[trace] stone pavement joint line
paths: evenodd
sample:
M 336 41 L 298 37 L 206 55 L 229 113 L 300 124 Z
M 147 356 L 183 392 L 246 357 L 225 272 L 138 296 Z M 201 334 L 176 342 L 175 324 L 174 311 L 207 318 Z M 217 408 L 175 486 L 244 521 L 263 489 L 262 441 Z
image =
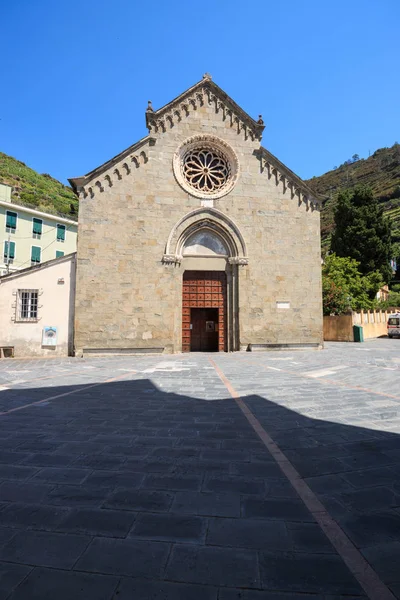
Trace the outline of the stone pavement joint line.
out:
M 289 370 L 280 368 L 280 369 L 268 366 L 265 366 L 264 369 L 272 369 L 287 374 L 301 378 L 310 379 L 314 380 L 322 384 L 328 384 L 349 389 L 366 392 L 372 394 L 386 397 L 391 398 L 396 400 L 400 400 L 400 396 L 393 395 L 386 392 L 382 392 L 360 386 L 355 386 L 349 385 L 343 382 L 326 379 L 320 379 L 314 375 L 307 373 L 298 373 L 294 371 Z M 251 361 L 247 360 L 245 361 L 251 364 L 255 364 Z M 319 371 L 320 374 L 323 371 Z M 332 368 L 329 370 L 332 371 Z
M 10 409 L 7 411 L 0 412 L 0 417 L 14 412 L 19 411 L 32 406 L 37 406 L 46 403 L 53 400 L 67 396 L 78 393 L 84 390 L 86 390 L 119 380 L 127 377 L 128 373 L 123 373 L 125 374 L 112 378 L 108 379 L 102 382 L 79 387 L 80 388 L 74 390 L 53 396 L 45 398 L 41 400 L 30 403 L 17 407 Z M 131 374 L 135 373 L 135 371 L 131 371 Z
M 244 401 L 233 387 L 223 372 L 211 358 L 209 358 L 218 375 L 254 430 L 262 441 L 319 525 L 347 566 L 363 588 L 370 600 L 397 600 L 371 566 L 353 544 L 338 524 L 331 516 L 294 467 L 277 445 L 265 430 Z

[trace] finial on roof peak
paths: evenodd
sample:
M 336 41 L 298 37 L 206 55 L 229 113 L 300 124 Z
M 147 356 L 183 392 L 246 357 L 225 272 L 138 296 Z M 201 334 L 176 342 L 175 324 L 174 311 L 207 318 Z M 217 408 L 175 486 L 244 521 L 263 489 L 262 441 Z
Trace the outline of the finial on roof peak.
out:
M 147 112 L 154 112 L 153 105 L 152 107 L 152 102 L 150 99 L 148 102 Z
M 262 116 L 260 113 L 259 118 L 257 122 L 260 125 L 264 125 L 264 122 L 262 118 Z
M 212 80 L 212 76 L 208 73 L 207 72 L 203 74 L 203 80 Z

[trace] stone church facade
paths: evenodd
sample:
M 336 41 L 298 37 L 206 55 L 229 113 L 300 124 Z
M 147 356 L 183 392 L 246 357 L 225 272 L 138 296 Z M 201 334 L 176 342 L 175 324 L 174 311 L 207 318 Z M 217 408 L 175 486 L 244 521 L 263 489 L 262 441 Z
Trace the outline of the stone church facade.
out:
M 75 346 L 76 353 L 117 351 L 132 352 L 228 351 L 261 349 L 280 346 L 319 347 L 322 343 L 322 316 L 319 201 L 301 180 L 260 144 L 264 126 L 262 119 L 254 120 L 205 74 L 201 81 L 164 107 L 154 110 L 150 102 L 146 112 L 147 136 L 86 176 L 69 180 L 80 199 L 77 262 Z

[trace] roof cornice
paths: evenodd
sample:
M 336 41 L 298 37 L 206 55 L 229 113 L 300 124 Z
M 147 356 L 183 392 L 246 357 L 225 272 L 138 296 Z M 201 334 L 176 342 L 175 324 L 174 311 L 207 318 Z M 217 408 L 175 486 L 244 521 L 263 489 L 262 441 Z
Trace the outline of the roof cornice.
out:
M 151 133 L 165 132 L 177 122 L 188 116 L 190 112 L 205 104 L 214 106 L 216 113 L 221 112 L 224 119 L 229 119 L 232 127 L 236 126 L 239 134 L 242 130 L 246 138 L 251 136 L 251 139 L 261 140 L 262 134 L 265 127 L 261 117 L 256 121 L 247 113 L 225 92 L 215 83 L 212 80 L 210 75 L 204 74 L 203 79 L 166 105 L 155 111 L 150 101 L 146 114 L 146 125 Z
M 28 267 L 11 272 L 0 277 L 0 284 L 4 282 L 12 280 L 31 272 L 36 272 L 49 267 L 57 263 L 58 264 L 69 261 L 75 261 L 77 253 L 75 251 L 66 255 L 33 265 Z
M 291 193 L 292 198 L 297 196 L 300 204 L 304 202 L 308 208 L 320 210 L 322 206 L 321 200 L 305 182 L 285 165 L 276 157 L 262 146 L 255 153 L 260 162 L 261 172 L 266 172 L 268 179 L 275 178 L 276 185 L 282 183 L 284 192 L 289 188 Z
M 51 220 L 56 221 L 60 223 L 65 223 L 73 225 L 78 226 L 78 222 L 70 219 L 49 213 L 42 212 L 25 206 L 16 204 L 12 202 L 8 202 L 6 201 L 0 200 L 0 205 L 10 209 L 11 210 L 15 210 L 20 212 L 24 212 Z
M 83 176 L 68 179 L 74 191 L 78 195 L 82 190 L 85 196 L 88 192 L 93 197 L 95 188 L 101 191 L 106 187 L 112 187 L 112 179 L 121 179 L 123 174 L 129 174 L 132 169 L 132 164 L 137 168 L 142 163 L 146 163 L 148 159 L 147 153 L 143 149 L 147 146 L 152 145 L 154 141 L 150 134 L 143 138 L 120 153 L 90 172 Z

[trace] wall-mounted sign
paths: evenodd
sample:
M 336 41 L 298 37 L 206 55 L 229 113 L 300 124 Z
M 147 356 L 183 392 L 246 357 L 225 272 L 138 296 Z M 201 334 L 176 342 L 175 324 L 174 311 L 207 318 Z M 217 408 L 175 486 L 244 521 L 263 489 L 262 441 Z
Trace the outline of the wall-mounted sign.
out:
M 48 326 L 44 326 L 43 328 L 42 339 L 42 345 L 45 346 L 56 346 L 57 344 L 57 329 L 56 327 Z
M 286 301 L 277 301 L 276 304 L 277 308 L 280 309 L 290 309 L 290 302 Z

